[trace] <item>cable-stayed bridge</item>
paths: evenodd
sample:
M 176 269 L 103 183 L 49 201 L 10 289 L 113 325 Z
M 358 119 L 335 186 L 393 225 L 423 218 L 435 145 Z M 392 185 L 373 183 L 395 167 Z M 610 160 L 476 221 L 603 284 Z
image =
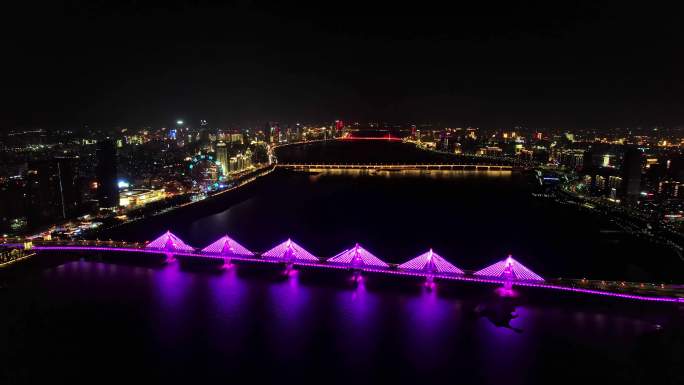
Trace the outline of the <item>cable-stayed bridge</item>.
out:
M 510 256 L 477 271 L 463 270 L 431 250 L 400 264 L 387 263 L 357 243 L 353 246 L 328 259 L 320 258 L 293 241 L 289 239 L 262 253 L 251 251 L 226 234 L 203 249 L 194 248 L 169 231 L 158 237 L 149 243 L 140 243 L 109 241 L 49 241 L 21 242 L 0 244 L 1 247 L 30 249 L 36 252 L 69 252 L 158 254 L 166 256 L 169 261 L 175 258 L 200 260 L 207 259 L 221 261 L 225 264 L 235 261 L 250 263 L 284 264 L 287 273 L 298 266 L 326 269 L 341 269 L 353 272 L 355 281 L 360 279 L 362 273 L 417 277 L 424 278 L 428 286 L 432 287 L 435 281 L 456 281 L 500 285 L 506 292 L 517 286 L 562 291 L 654 302 L 684 303 L 684 291 L 681 287 L 639 283 L 611 282 L 581 279 L 563 279 L 547 280 Z

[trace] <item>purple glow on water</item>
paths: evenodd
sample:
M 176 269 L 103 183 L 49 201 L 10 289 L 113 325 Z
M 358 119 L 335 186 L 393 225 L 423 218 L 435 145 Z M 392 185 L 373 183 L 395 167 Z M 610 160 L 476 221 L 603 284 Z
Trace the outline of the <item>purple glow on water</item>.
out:
M 365 272 L 402 276 L 422 277 L 426 278 L 430 276 L 440 279 L 489 284 L 499 284 L 511 283 L 516 286 L 546 289 L 596 295 L 635 300 L 659 302 L 684 303 L 684 297 L 649 296 L 645 295 L 622 293 L 549 284 L 542 282 L 516 280 L 516 281 L 507 280 L 505 276 L 484 276 L 483 271 L 498 265 L 503 264 L 502 271 L 506 268 L 507 261 L 500 262 L 472 275 L 427 273 L 423 272 L 395 270 L 382 267 L 365 266 L 361 268 Z M 102 246 L 34 246 L 33 249 L 37 251 L 67 251 L 118 252 L 153 254 L 167 254 L 168 251 L 152 249 L 125 248 Z M 346 269 L 353 266 L 348 264 L 322 263 L 318 259 L 314 262 L 300 261 L 294 260 L 293 265 L 330 269 Z M 173 251 L 169 254 L 198 258 L 223 259 L 223 256 L 219 256 L 192 252 Z M 254 263 L 281 263 L 283 259 L 261 259 L 246 257 L 234 257 L 230 259 Z M 508 267 L 514 266 L 518 263 L 508 263 Z M 294 249 L 297 244 L 292 243 Z
M 447 261 L 436 253 L 435 254 L 432 249 L 398 266 L 400 270 L 431 272 L 458 274 L 464 274 L 463 271 Z
M 402 336 L 410 341 L 411 349 L 406 351 L 411 361 L 420 371 L 429 371 L 439 367 L 454 365 L 442 354 L 444 349 L 435 349 L 454 340 L 460 317 L 462 316 L 459 302 L 452 302 L 441 298 L 433 291 L 427 291 L 419 296 L 405 299 L 402 307 L 404 312 L 401 322 L 403 332 Z
M 329 263 L 347 265 L 350 267 L 359 268 L 367 266 L 386 268 L 390 266 L 389 265 L 362 247 L 357 243 L 353 248 L 347 249 L 339 253 L 326 261 Z
M 201 251 L 204 253 L 209 253 L 225 255 L 231 255 L 252 256 L 255 254 L 249 250 L 239 243 L 227 235 L 225 235 L 216 241 L 206 247 Z
M 183 302 L 187 297 L 189 280 L 193 277 L 185 274 L 179 269 L 177 265 L 172 265 L 164 270 L 164 274 L 159 275 L 155 282 L 157 284 L 159 304 L 161 305 L 161 310 L 166 314 L 164 318 L 174 318 L 180 321 L 181 314 L 179 309 L 183 307 Z
M 285 361 L 293 360 L 293 355 L 300 354 L 306 350 L 306 346 L 312 338 L 317 338 L 309 332 L 313 326 L 311 324 L 311 297 L 309 287 L 299 285 L 296 273 L 287 279 L 269 285 L 266 298 L 269 320 L 267 330 L 269 338 L 272 342 L 270 345 L 278 359 Z
M 319 259 L 302 247 L 293 241 L 289 239 L 285 241 L 262 254 L 263 257 L 285 261 L 304 261 L 319 262 Z
M 513 298 L 518 297 L 518 292 L 517 292 L 512 288 L 500 287 L 495 289 L 496 292 L 499 296 Z
M 521 307 L 509 309 L 499 304 L 490 304 L 493 314 L 479 318 L 472 336 L 482 343 L 482 349 L 473 352 L 474 359 L 486 360 L 488 362 L 497 362 L 497 371 L 482 371 L 483 383 L 502 383 L 500 374 L 530 367 L 532 360 L 539 359 L 534 343 L 530 343 L 538 338 L 536 330 L 529 325 L 529 313 Z M 528 384 L 531 377 L 528 373 L 504 383 L 508 384 Z M 499 322 L 497 313 L 505 313 L 510 311 L 513 315 L 510 321 Z
M 653 355 L 678 358 L 654 323 L 662 324 L 664 333 L 675 327 L 681 330 L 681 316 L 670 318 L 671 308 L 624 303 L 585 302 L 579 297 L 554 301 L 522 301 L 480 296 L 473 297 L 462 291 L 437 293 L 378 285 L 374 273 L 364 271 L 369 288 L 350 289 L 348 283 L 337 280 L 351 276 L 347 271 L 325 273 L 334 279 L 315 280 L 315 270 L 300 271 L 301 280 L 287 280 L 270 273 L 253 275 L 245 263 L 237 269 L 218 273 L 172 265 L 149 268 L 93 262 L 87 260 L 66 264 L 66 275 L 59 277 L 53 267 L 50 275 L 37 280 L 28 278 L 22 287 L 36 292 L 29 304 L 21 305 L 25 296 L 19 288 L 5 293 L 16 305 L 2 308 L 21 323 L 26 335 L 38 335 L 36 339 L 12 335 L 12 346 L 27 346 L 25 351 L 18 349 L 21 361 L 32 362 L 30 370 L 40 370 L 41 362 L 35 363 L 35 355 L 46 357 L 67 368 L 70 357 L 61 355 L 63 341 L 81 351 L 91 348 L 92 361 L 85 357 L 95 376 L 117 374 L 107 366 L 118 359 L 135 366 L 136 371 L 124 368 L 121 376 L 137 375 L 151 365 L 164 369 L 159 378 L 169 383 L 179 378 L 191 384 L 193 376 L 209 380 L 237 376 L 254 379 L 259 383 L 320 381 L 321 373 L 334 373 L 333 383 L 348 384 L 367 378 L 386 378 L 395 383 L 433 383 L 548 384 L 560 377 L 553 368 L 566 362 L 578 362 L 586 371 L 575 374 L 573 381 L 598 371 L 607 384 L 618 372 L 629 373 L 629 366 L 636 366 L 634 349 L 656 334 L 657 344 L 637 358 Z M 137 346 L 123 358 L 116 358 L 124 346 Z M 38 309 L 22 316 L 13 308 L 17 308 Z M 297 370 L 302 363 L 309 364 L 313 370 Z M 644 309 L 666 309 L 649 315 Z M 504 316 L 512 312 L 519 316 L 509 320 Z M 211 378 L 203 376 L 202 370 L 212 371 Z M 50 354 L 38 353 L 43 345 Z M 31 319 L 39 313 L 42 323 Z
M 186 244 L 179 238 L 169 231 L 168 231 L 146 245 L 146 248 L 149 249 L 169 251 L 186 251 L 190 252 L 194 251 L 194 248 Z
M 532 271 L 514 259 L 510 255 L 504 260 L 500 261 L 474 273 L 475 275 L 479 276 L 498 277 L 496 278 L 513 279 L 535 281 L 545 281 L 542 277 Z
M 212 277 L 209 288 L 209 298 L 219 311 L 222 316 L 232 320 L 236 320 L 240 319 L 241 310 L 248 293 L 245 286 L 245 282 L 241 281 L 235 269 L 226 270 L 222 275 L 216 277 Z
M 382 305 L 381 297 L 367 291 L 362 280 L 360 281 L 354 290 L 340 290 L 335 294 L 336 300 L 334 306 L 335 313 L 333 326 L 336 334 L 337 351 L 342 352 L 336 359 L 349 367 L 355 367 L 367 365 L 372 361 L 378 347 L 377 338 L 382 329 L 381 323 Z

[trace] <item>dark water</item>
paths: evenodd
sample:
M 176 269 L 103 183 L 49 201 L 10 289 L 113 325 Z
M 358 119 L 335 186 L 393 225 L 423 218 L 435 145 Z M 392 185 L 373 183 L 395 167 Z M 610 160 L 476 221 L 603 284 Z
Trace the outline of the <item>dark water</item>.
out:
M 354 288 L 345 274 L 303 271 L 287 279 L 278 271 L 239 266 L 219 272 L 183 270 L 176 264 L 154 267 L 83 261 L 77 261 L 26 275 L 0 293 L 1 380 L 3 384 L 130 381 L 188 383 L 207 381 L 247 383 L 429 383 L 544 384 L 561 382 L 650 384 L 681 383 L 682 313 L 677 307 L 586 299 L 546 297 L 537 293 L 531 302 L 525 292 L 517 299 L 499 299 L 490 289 L 458 284 L 439 286 L 436 292 L 424 291 L 418 282 L 397 282 L 369 276 L 361 287 Z
M 275 267 L 234 266 L 225 270 L 111 258 L 103 261 L 90 255 L 83 259 L 0 277 L 0 383 L 172 383 L 333 383 L 524 384 L 581 383 L 683 384 L 684 308 L 669 304 L 651 304 L 542 291 L 519 290 L 516 298 L 500 298 L 490 286 L 439 282 L 435 291 L 426 291 L 420 282 L 391 277 L 369 276 L 356 288 L 346 272 L 301 271 L 288 279 Z M 525 177 L 508 173 L 392 173 L 365 175 L 358 173 L 309 174 L 282 172 L 256 183 L 244 192 L 110 232 L 113 239 L 147 240 L 169 228 L 191 244 L 202 247 L 227 232 L 253 250 L 265 250 L 290 236 L 318 256 L 330 256 L 358 241 L 386 261 L 403 262 L 430 247 L 464 269 L 481 268 L 510 252 L 543 276 L 670 280 L 681 283 L 681 262 L 667 252 L 617 233 L 603 220 L 531 198 Z
M 527 177 L 509 172 L 387 172 L 370 175 L 354 171 L 313 174 L 281 171 L 274 174 L 253 188 L 252 192 L 226 209 L 220 208 L 213 212 L 196 212 L 191 208 L 174 217 L 150 221 L 116 231 L 109 238 L 143 241 L 151 240 L 168 228 L 192 245 L 202 248 L 227 233 L 252 250 L 264 251 L 290 237 L 319 257 L 329 257 L 357 242 L 388 262 L 403 262 L 431 248 L 463 269 L 480 269 L 511 253 L 533 270 L 546 277 L 587 278 L 681 283 L 684 276 L 684 263 L 672 252 L 622 233 L 607 221 L 545 200 L 533 198 Z
M 358 141 L 339 141 L 319 142 L 289 146 L 278 148 L 276 152 L 277 158 L 280 163 L 332 163 L 347 164 L 351 163 L 364 164 L 405 164 L 409 163 L 430 164 L 445 164 L 463 162 L 467 164 L 481 164 L 491 162 L 480 157 L 440 153 L 422 150 L 411 144 L 399 142 L 356 140 Z

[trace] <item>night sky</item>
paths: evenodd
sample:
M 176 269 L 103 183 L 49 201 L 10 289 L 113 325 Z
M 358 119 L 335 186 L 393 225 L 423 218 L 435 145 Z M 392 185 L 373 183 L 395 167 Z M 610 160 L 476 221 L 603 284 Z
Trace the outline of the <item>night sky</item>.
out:
M 374 3 L 349 1 L 327 2 L 283 2 L 279 6 L 257 1 L 238 1 L 224 5 L 207 1 L 111 1 L 25 2 L 3 12 L 2 94 L 0 104 L 0 129 L 29 128 L 123 127 L 164 126 L 180 118 L 192 122 L 207 118 L 212 126 L 261 125 L 267 121 L 380 120 L 390 122 L 422 122 L 507 128 L 520 123 L 532 128 L 601 128 L 663 125 L 670 127 L 684 125 L 684 50 L 681 14 L 674 9 L 658 8 L 651 2 L 642 2 L 636 7 L 621 3 L 595 5 L 557 4 L 562 2 L 511 2 L 479 1 L 456 7 L 428 1 Z

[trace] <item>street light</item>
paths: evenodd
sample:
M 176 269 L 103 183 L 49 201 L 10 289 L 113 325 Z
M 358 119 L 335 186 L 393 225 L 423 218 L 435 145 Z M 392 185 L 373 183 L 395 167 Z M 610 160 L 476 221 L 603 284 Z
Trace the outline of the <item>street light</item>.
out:
M 183 125 L 184 121 L 182 120 L 177 120 L 176 124 L 177 123 L 179 125 Z

